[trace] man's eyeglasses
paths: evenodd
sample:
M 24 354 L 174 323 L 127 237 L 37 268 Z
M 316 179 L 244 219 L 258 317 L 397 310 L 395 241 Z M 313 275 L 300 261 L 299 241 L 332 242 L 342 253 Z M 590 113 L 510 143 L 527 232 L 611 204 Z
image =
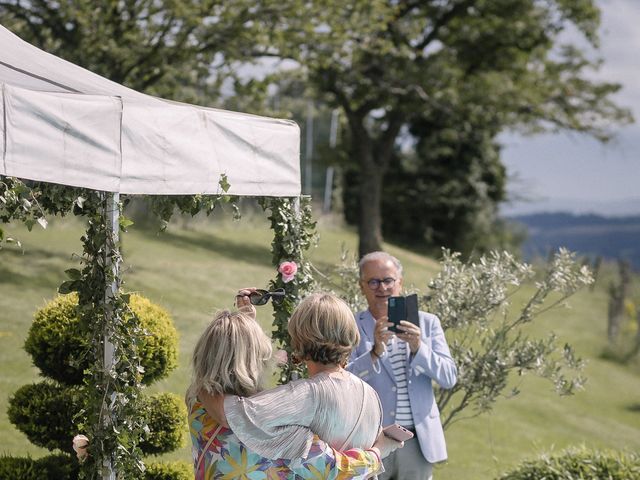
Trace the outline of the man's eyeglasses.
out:
M 249 296 L 250 304 L 258 306 L 265 305 L 270 298 L 275 305 L 279 305 L 284 299 L 285 295 L 285 291 L 282 287 L 273 291 L 269 291 L 261 289 L 257 289 L 250 294 Z
M 396 279 L 391 277 L 387 277 L 383 279 L 381 279 L 373 278 L 367 281 L 367 285 L 368 285 L 370 289 L 375 290 L 379 288 L 381 284 L 382 285 L 387 288 L 389 288 L 393 286 L 396 280 Z

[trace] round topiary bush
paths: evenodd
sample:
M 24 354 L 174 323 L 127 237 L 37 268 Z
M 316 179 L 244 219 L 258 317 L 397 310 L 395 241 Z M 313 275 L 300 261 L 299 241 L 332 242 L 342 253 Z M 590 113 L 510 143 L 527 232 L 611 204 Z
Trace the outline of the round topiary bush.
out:
M 77 480 L 79 475 L 79 464 L 77 460 L 69 455 L 61 454 L 55 454 L 36 459 L 28 457 L 16 457 L 4 456 L 0 457 L 0 479 L 5 480 L 13 479 L 26 480 Z
M 155 462 L 147 464 L 144 476 L 144 480 L 193 480 L 194 476 L 193 465 L 183 461 L 175 461 L 173 462 Z
M 59 449 L 64 452 L 73 453 L 71 443 L 74 436 L 79 433 L 73 422 L 74 416 L 81 410 L 83 394 L 81 386 L 63 386 L 50 381 L 44 381 L 39 383 L 25 385 L 16 391 L 9 401 L 8 417 L 11 422 L 16 428 L 25 434 L 31 443 L 52 450 Z M 144 455 L 168 453 L 182 446 L 186 429 L 186 408 L 181 398 L 171 392 L 152 395 L 143 399 L 140 415 L 149 425 L 149 435 L 139 444 Z
M 81 466 L 74 456 L 62 454 L 55 454 L 36 459 L 25 457 L 0 456 L 0 480 L 78 480 Z M 129 480 L 193 480 L 193 465 L 183 461 L 174 461 L 172 462 L 152 462 L 146 465 L 146 471 L 137 479 Z
M 31 356 L 35 365 L 47 376 L 67 385 L 78 385 L 82 383 L 84 371 L 91 361 L 87 339 L 82 331 L 77 313 L 78 297 L 75 293 L 58 296 L 37 312 L 25 342 L 25 349 Z M 143 372 L 142 383 L 147 384 L 164 377 L 177 366 L 177 352 L 178 334 L 167 311 L 139 295 L 131 294 L 129 304 L 131 309 L 139 319 L 143 332 L 138 351 Z
M 187 412 L 183 400 L 177 395 L 170 393 L 154 394 L 144 400 L 141 414 L 149 427 L 150 433 L 140 444 L 141 450 L 146 454 L 160 454 L 170 452 L 182 446 L 184 437 L 187 430 L 187 422 L 186 424 Z
M 38 383 L 25 385 L 18 389 L 9 400 L 8 416 L 11 423 L 19 430 L 25 434 L 31 443 L 50 450 L 59 449 L 65 452 L 72 453 L 72 438 L 77 432 L 73 426 L 73 417 L 80 411 L 82 402 L 79 387 L 66 387 L 50 381 L 45 381 Z
M 525 462 L 514 470 L 501 476 L 498 480 L 565 480 L 570 479 L 593 480 L 635 480 L 640 479 L 640 456 L 636 453 L 628 453 L 613 451 L 592 451 L 585 448 L 573 448 L 554 456 L 544 455 L 535 460 Z

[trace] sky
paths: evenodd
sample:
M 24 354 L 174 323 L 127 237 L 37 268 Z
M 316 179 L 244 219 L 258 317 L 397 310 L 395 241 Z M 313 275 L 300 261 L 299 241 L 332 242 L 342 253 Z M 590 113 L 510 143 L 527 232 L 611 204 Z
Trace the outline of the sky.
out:
M 575 213 L 594 213 L 613 216 L 626 215 L 640 215 L 640 27 L 640 0 L 600 0 L 598 3 L 602 11 L 600 56 L 605 61 L 595 78 L 622 84 L 623 88 L 615 97 L 617 103 L 630 109 L 636 120 L 635 124 L 617 129 L 614 140 L 604 145 L 588 137 L 575 134 L 549 134 L 525 137 L 514 134 L 504 134 L 500 139 L 503 146 L 502 158 L 507 168 L 508 178 L 508 193 L 511 200 L 502 210 L 505 215 L 523 214 L 541 211 L 567 211 Z

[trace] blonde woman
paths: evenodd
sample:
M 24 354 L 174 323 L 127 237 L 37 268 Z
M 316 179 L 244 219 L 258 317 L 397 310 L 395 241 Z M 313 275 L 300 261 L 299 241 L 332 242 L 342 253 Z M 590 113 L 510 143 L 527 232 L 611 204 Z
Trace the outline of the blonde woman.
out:
M 346 303 L 334 295 L 319 293 L 306 297 L 295 310 L 289 322 L 288 329 L 294 354 L 308 366 L 309 377 L 251 396 L 226 396 L 224 403 L 224 412 L 218 411 L 219 416 L 226 415 L 226 420 L 242 442 L 261 455 L 268 457 L 293 458 L 305 457 L 310 450 L 312 439 L 311 430 L 335 449 L 371 447 L 380 434 L 382 411 L 378 396 L 370 386 L 344 368 L 353 349 L 360 341 L 359 333 L 352 313 Z M 240 290 L 236 301 L 242 308 L 251 308 L 248 299 L 252 289 Z M 395 447 L 402 446 L 396 442 Z
M 186 400 L 189 411 L 189 425 L 191 434 L 195 476 L 195 480 L 207 480 L 219 478 L 309 478 L 319 471 L 327 478 L 366 478 L 382 470 L 380 458 L 381 453 L 385 455 L 397 445 L 382 438 L 371 449 L 353 449 L 340 452 L 315 437 L 307 454 L 303 457 L 288 459 L 268 458 L 257 453 L 243 444 L 231 430 L 218 419 L 215 413 L 216 405 L 221 405 L 224 394 L 251 395 L 261 391 L 266 366 L 272 354 L 271 342 L 251 315 L 239 312 L 222 311 L 218 313 L 202 334 L 195 347 L 192 360 L 193 380 L 187 391 Z

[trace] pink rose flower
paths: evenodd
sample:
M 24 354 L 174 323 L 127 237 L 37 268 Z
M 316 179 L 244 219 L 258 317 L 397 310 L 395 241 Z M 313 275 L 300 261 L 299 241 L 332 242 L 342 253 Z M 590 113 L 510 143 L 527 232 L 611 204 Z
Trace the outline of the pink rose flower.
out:
M 282 262 L 278 268 L 278 272 L 281 273 L 283 282 L 286 283 L 292 281 L 297 272 L 298 268 L 297 263 L 290 261 Z
M 274 355 L 277 365 L 283 365 L 287 364 L 288 360 L 288 356 L 286 351 L 284 350 L 277 350 Z
M 79 434 L 75 436 L 72 443 L 74 452 L 75 451 L 78 458 L 80 462 L 84 461 L 88 455 L 86 450 L 89 444 L 89 439 L 84 435 Z

